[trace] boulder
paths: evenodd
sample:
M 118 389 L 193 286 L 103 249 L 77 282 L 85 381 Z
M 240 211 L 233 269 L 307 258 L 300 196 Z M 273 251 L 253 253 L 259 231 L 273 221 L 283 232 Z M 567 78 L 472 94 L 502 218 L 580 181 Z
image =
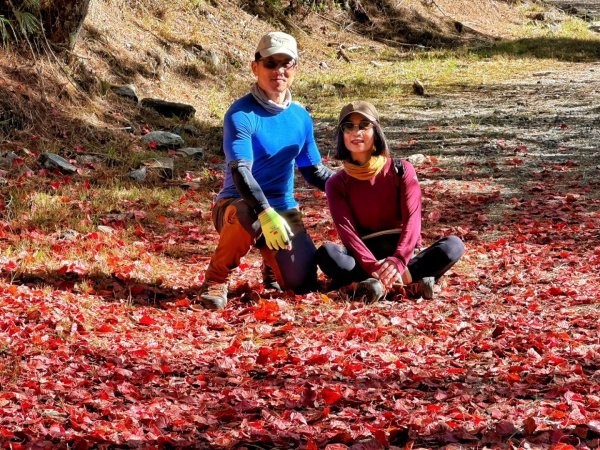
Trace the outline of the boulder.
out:
M 154 146 L 155 148 L 163 150 L 168 149 L 177 149 L 183 147 L 185 141 L 178 135 L 173 133 L 162 131 L 154 131 L 149 133 L 148 133 L 142 137 L 142 141 L 148 146 Z
M 196 109 L 191 105 L 181 103 L 164 101 L 160 99 L 145 98 L 141 100 L 141 105 L 154 110 L 161 115 L 168 117 L 175 117 L 186 120 L 191 118 L 195 115 Z
M 73 174 L 77 172 L 77 168 L 64 158 L 56 154 L 47 152 L 40 155 L 39 161 L 45 168 L 52 169 L 57 169 L 64 174 Z
M 125 85 L 123 86 L 111 86 L 111 90 L 116 94 L 122 97 L 128 98 L 132 100 L 136 103 L 138 103 L 138 98 L 136 93 L 135 86 L 131 85 Z

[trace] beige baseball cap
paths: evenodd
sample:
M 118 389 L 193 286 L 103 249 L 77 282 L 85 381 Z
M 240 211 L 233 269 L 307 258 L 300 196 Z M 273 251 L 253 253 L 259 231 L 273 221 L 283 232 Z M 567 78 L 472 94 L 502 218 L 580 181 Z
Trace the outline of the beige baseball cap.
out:
M 367 119 L 373 122 L 378 122 L 379 118 L 379 114 L 374 105 L 366 101 L 354 101 L 344 106 L 341 111 L 339 116 L 338 125 L 340 125 L 347 117 L 353 113 L 357 113 L 362 115 Z
M 284 54 L 289 56 L 295 60 L 298 60 L 297 42 L 296 42 L 295 38 L 288 34 L 281 32 L 269 32 L 260 39 L 256 51 L 262 58 L 277 54 Z

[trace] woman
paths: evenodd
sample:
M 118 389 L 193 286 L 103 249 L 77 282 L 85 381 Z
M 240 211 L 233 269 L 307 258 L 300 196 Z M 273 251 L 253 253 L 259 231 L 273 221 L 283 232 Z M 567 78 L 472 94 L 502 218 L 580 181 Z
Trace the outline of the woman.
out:
M 343 168 L 326 182 L 326 191 L 329 208 L 343 246 L 325 242 L 317 251 L 317 261 L 322 271 L 338 286 L 353 285 L 355 298 L 360 297 L 369 302 L 380 300 L 388 290 L 402 291 L 407 297 L 432 299 L 435 281 L 453 266 L 464 252 L 464 245 L 457 236 L 449 236 L 441 239 L 428 248 L 415 255 L 415 250 L 421 245 L 421 192 L 414 167 L 407 161 L 394 162 L 390 156 L 385 137 L 380 125 L 378 112 L 372 104 L 364 101 L 356 101 L 344 106 L 340 113 L 337 130 L 337 145 L 335 158 L 343 161 Z

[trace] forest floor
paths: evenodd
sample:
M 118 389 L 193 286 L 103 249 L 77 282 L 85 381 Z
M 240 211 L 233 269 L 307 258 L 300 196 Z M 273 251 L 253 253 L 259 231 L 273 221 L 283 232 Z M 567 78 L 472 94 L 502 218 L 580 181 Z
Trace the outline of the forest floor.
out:
M 434 90 L 407 107 L 388 102 L 380 109 L 391 145 L 395 155 L 425 155 L 418 169 L 424 193 L 424 237 L 427 243 L 452 232 L 465 240 L 467 251 L 432 301 L 391 299 L 370 306 L 354 302 L 334 291 L 298 296 L 264 291 L 258 282 L 260 261 L 254 252 L 234 274 L 228 308 L 218 312 L 198 312 L 187 309 L 210 253 L 210 244 L 181 255 L 162 287 L 142 284 L 134 276 L 147 261 L 123 258 L 113 263 L 111 277 L 100 281 L 74 261 L 65 261 L 53 286 L 50 276 L 40 276 L 41 282 L 3 283 L 0 289 L 3 314 L 0 327 L 3 346 L 0 399 L 2 440 L 14 448 L 122 448 L 150 446 L 201 448 L 526 448 L 596 448 L 600 441 L 600 351 L 599 332 L 600 206 L 598 100 L 600 63 L 583 63 L 490 86 Z M 299 195 L 310 231 L 318 243 L 336 237 L 322 197 L 299 185 Z M 163 251 L 168 239 L 194 240 L 191 224 L 176 218 L 169 235 L 159 235 L 141 227 L 136 231 L 145 252 Z M 84 244 L 89 251 L 120 244 L 118 238 L 94 233 L 56 242 L 56 253 Z M 3 259 L 4 273 L 19 279 L 18 261 Z M 88 295 L 75 286 L 84 278 L 94 279 Z M 195 237 L 208 243 L 217 239 L 214 233 Z M 317 123 L 318 137 L 327 140 L 322 127 Z M 189 287 L 174 288 L 177 279 Z M 4 239 L 13 239 L 5 227 Z

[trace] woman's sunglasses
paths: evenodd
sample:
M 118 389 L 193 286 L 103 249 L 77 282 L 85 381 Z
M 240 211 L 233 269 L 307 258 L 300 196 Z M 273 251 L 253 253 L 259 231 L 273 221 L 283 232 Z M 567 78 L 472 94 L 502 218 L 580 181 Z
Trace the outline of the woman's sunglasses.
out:
M 271 70 L 279 70 L 281 67 L 285 70 L 290 70 L 296 66 L 296 61 L 293 59 L 282 61 L 278 61 L 274 59 L 262 59 L 259 60 L 266 69 Z
M 340 126 L 340 127 L 344 133 L 350 133 L 357 129 L 359 131 L 364 131 L 373 128 L 374 124 L 371 122 L 367 120 L 362 120 L 364 121 L 360 121 L 357 125 L 351 122 L 343 122 Z

